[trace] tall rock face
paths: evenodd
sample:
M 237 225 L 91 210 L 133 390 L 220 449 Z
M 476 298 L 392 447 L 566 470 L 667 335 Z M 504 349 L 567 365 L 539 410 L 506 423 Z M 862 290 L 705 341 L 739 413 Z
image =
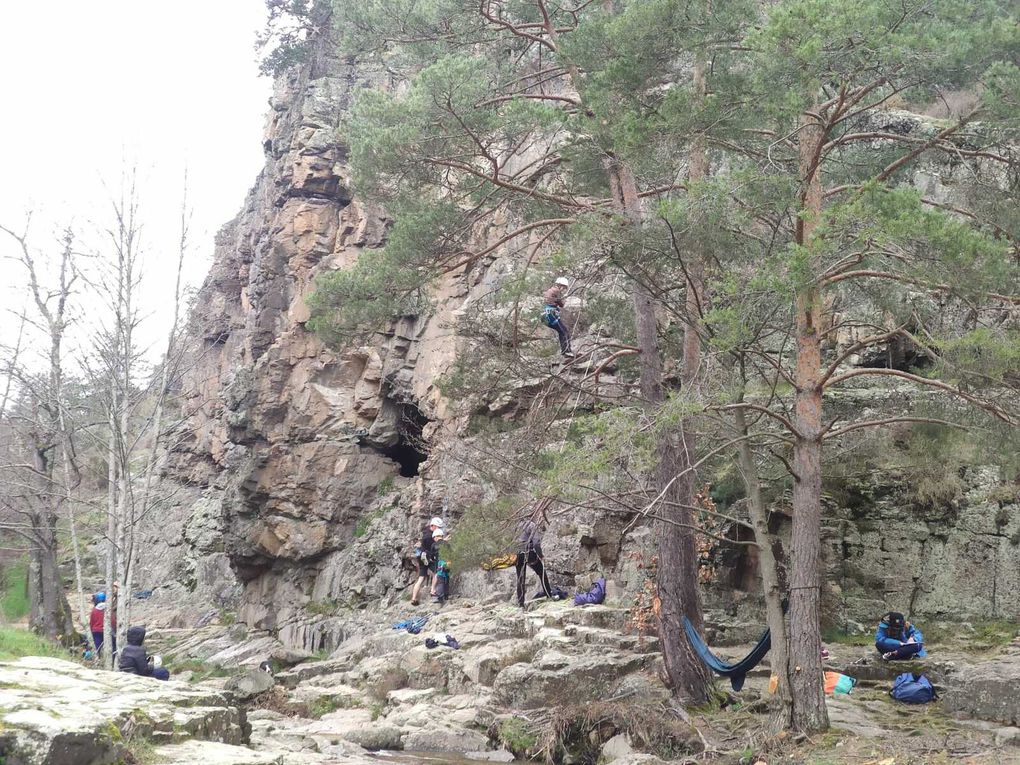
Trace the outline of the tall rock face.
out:
M 157 532 L 160 562 L 144 564 L 152 578 L 177 578 L 212 606 L 235 607 L 248 627 L 269 630 L 290 646 L 313 650 L 331 649 L 346 635 L 338 606 L 369 606 L 377 600 L 403 597 L 409 571 L 401 565 L 424 521 L 432 514 L 451 515 L 492 494 L 464 457 L 469 425 L 441 395 L 436 383 L 453 365 L 473 306 L 497 289 L 513 268 L 498 255 L 448 275 L 439 287 L 435 310 L 427 316 L 400 319 L 375 345 L 335 354 L 304 327 L 310 315 L 305 302 L 319 273 L 349 266 L 363 253 L 381 245 L 388 229 L 385 214 L 353 195 L 340 121 L 358 87 L 377 87 L 346 62 L 323 55 L 278 79 L 264 137 L 266 162 L 239 215 L 219 232 L 212 269 L 195 301 L 190 330 L 191 362 L 184 384 L 186 419 L 170 456 L 168 476 L 182 487 L 176 498 L 181 514 L 168 513 Z M 829 602 L 839 618 L 869 622 L 890 606 L 941 615 L 1020 614 L 1020 514 L 975 488 L 958 501 L 953 512 L 902 511 L 887 478 L 879 475 L 862 490 L 868 501 L 832 500 L 827 509 Z M 553 571 L 565 583 L 584 584 L 600 572 L 609 573 L 620 591 L 637 592 L 643 585 L 654 544 L 649 527 L 640 525 L 624 535 L 629 519 L 579 510 L 568 522 L 555 522 L 547 535 L 546 552 Z M 756 619 L 757 587 L 753 557 L 746 547 L 721 545 L 710 552 L 720 561 L 708 605 L 734 619 Z M 945 570 L 986 572 L 949 581 Z M 479 593 L 484 581 L 463 584 Z M 722 530 L 738 540 L 740 531 Z
M 293 645 L 318 650 L 342 638 L 342 623 L 321 618 L 328 605 L 390 594 L 402 573 L 401 560 L 429 515 L 480 493 L 467 475 L 444 481 L 441 498 L 424 478 L 439 473 L 442 455 L 428 453 L 446 431 L 456 430 L 435 383 L 453 363 L 457 344 L 455 329 L 472 286 L 484 289 L 485 272 L 451 274 L 442 287 L 437 309 L 427 317 L 402 319 L 374 345 L 335 354 L 303 326 L 310 316 L 306 302 L 319 272 L 349 266 L 365 251 L 381 245 L 388 225 L 382 213 L 352 196 L 339 122 L 356 88 L 368 85 L 347 62 L 320 55 L 312 64 L 294 69 L 277 81 L 264 136 L 266 162 L 239 215 L 219 232 L 211 271 L 196 298 L 190 326 L 190 362 L 184 384 L 184 425 L 169 457 L 169 478 L 186 487 L 178 499 L 186 517 L 157 536 L 169 546 L 171 562 L 149 568 L 184 581 L 226 606 L 238 605 L 241 618 L 254 628 L 271 630 Z M 375 520 L 370 544 L 351 550 Z

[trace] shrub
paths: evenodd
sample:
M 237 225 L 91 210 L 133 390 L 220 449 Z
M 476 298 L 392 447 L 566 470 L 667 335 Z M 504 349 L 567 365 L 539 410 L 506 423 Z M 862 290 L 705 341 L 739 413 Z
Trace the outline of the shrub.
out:
M 71 658 L 69 652 L 56 643 L 39 636 L 34 633 L 24 629 L 8 628 L 0 628 L 0 660 L 9 660 L 27 656 L 41 656 L 67 659 Z
M 4 619 L 9 622 L 17 621 L 25 617 L 29 612 L 29 604 L 27 590 L 27 563 L 22 559 L 2 569 L 2 595 L 0 595 L 0 610 Z

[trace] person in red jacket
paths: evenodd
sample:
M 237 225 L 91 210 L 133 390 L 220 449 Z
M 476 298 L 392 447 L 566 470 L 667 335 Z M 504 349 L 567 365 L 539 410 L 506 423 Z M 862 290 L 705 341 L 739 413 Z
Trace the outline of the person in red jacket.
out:
M 108 606 L 105 592 L 98 592 L 93 597 L 93 607 L 90 617 L 90 629 L 96 649 L 96 656 L 100 655 L 104 640 L 104 615 Z M 116 654 L 116 611 L 111 609 L 111 620 L 112 646 L 114 654 Z

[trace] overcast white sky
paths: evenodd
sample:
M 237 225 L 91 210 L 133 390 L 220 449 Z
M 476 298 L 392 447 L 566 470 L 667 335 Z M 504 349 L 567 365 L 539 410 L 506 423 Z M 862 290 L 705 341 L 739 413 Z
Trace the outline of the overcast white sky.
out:
M 124 164 L 137 166 L 147 262 L 143 296 L 154 313 L 141 335 L 147 343 L 159 343 L 167 322 L 166 306 L 171 298 L 184 169 L 189 172 L 188 192 L 193 215 L 188 281 L 199 285 L 209 266 L 215 231 L 236 213 L 262 164 L 261 136 L 272 82 L 258 73 L 254 41 L 265 20 L 265 0 L 101 0 L 12 1 L 0 3 L 0 92 L 4 101 L 0 123 L 0 224 L 21 227 L 26 210 L 37 210 L 32 236 L 37 246 L 52 249 L 56 227 L 71 223 L 87 236 L 109 217 L 109 190 L 116 189 Z M 18 311 L 25 297 L 22 270 L 9 260 L 0 257 L 0 343 L 9 341 L 14 321 L 8 310 Z M 5 235 L 0 241 L 0 256 L 10 254 L 12 246 Z M 82 294 L 86 314 L 99 309 Z

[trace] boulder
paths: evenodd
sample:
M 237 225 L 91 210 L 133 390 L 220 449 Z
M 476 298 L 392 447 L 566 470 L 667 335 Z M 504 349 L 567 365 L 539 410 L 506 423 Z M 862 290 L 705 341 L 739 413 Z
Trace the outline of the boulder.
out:
M 943 695 L 943 703 L 947 709 L 985 720 L 991 720 L 1013 726 L 1020 725 L 1020 663 L 1015 656 L 964 668 L 955 676 L 953 684 Z
M 275 681 L 271 674 L 260 670 L 249 670 L 243 674 L 230 678 L 225 685 L 225 690 L 231 692 L 237 700 L 246 701 L 274 687 Z
M 631 655 L 606 653 L 594 656 L 587 655 L 571 657 L 551 653 L 540 658 L 535 664 L 516 664 L 499 673 L 493 685 L 493 698 L 496 703 L 508 708 L 525 709 L 583 703 L 607 697 L 621 678 L 630 673 L 644 668 L 650 659 L 647 655 Z
M 173 681 L 165 682 L 129 674 L 94 670 L 72 662 L 53 658 L 25 657 L 16 661 L 0 663 L 0 722 L 3 730 L 0 747 L 10 761 L 36 765 L 90 765 L 116 761 L 125 755 L 124 739 L 142 737 L 158 743 L 171 743 L 190 737 L 230 744 L 244 743 L 246 724 L 244 711 L 230 704 L 222 693 Z
M 403 747 L 408 751 L 431 752 L 455 752 L 459 753 L 469 751 L 484 750 L 488 743 L 487 737 L 477 731 L 432 725 L 421 729 L 406 731 L 403 737 Z

